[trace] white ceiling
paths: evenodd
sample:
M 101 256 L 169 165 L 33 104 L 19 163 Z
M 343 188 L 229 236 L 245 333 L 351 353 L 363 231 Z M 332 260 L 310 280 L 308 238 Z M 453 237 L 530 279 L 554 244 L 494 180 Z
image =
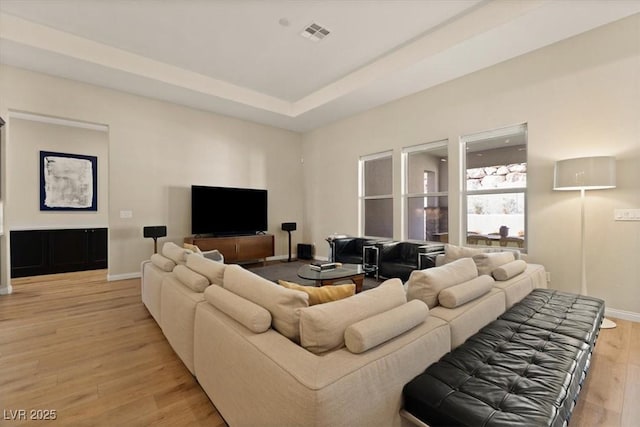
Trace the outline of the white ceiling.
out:
M 464 75 L 630 15 L 640 12 L 640 0 L 494 0 L 295 1 L 291 0 L 82 0 L 0 0 L 0 62 L 12 65 L 297 131 L 305 131 Z M 310 23 L 320 24 L 332 32 L 317 43 L 298 35 Z

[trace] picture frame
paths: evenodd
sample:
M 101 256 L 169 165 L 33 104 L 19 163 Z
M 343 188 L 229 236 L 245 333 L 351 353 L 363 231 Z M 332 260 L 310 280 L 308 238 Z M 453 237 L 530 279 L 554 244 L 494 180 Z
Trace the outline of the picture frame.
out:
M 40 211 L 97 211 L 97 157 L 93 156 L 46 151 L 40 151 Z

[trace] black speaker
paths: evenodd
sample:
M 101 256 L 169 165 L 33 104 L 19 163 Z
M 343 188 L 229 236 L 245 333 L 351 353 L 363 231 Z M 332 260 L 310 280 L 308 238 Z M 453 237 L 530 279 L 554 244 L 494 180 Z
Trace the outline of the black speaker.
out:
M 313 245 L 309 244 L 305 244 L 299 243 L 297 246 L 297 258 L 300 259 L 312 259 L 313 257 Z
M 297 226 L 298 225 L 294 222 L 284 222 L 286 223 L 282 223 L 281 228 L 284 231 L 295 231 Z
M 143 236 L 146 238 L 156 238 L 163 237 L 167 236 L 167 227 L 165 226 L 145 226 L 143 229 Z

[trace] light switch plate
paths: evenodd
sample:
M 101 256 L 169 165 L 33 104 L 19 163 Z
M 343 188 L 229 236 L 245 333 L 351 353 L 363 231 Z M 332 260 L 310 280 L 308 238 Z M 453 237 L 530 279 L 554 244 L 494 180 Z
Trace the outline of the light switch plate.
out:
M 133 217 L 133 212 L 130 210 L 121 210 L 120 213 L 120 218 L 123 219 L 129 219 Z
M 614 221 L 640 221 L 640 209 L 614 209 Z

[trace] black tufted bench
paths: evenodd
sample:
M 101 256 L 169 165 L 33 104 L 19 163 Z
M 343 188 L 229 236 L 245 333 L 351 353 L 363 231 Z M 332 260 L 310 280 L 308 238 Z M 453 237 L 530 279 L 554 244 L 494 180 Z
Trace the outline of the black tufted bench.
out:
M 536 289 L 496 320 L 481 330 L 409 383 L 404 387 L 405 410 L 418 419 L 432 427 L 442 426 L 563 426 L 570 416 L 588 368 L 591 355 L 604 314 L 604 301 L 594 298 L 544 289 Z

